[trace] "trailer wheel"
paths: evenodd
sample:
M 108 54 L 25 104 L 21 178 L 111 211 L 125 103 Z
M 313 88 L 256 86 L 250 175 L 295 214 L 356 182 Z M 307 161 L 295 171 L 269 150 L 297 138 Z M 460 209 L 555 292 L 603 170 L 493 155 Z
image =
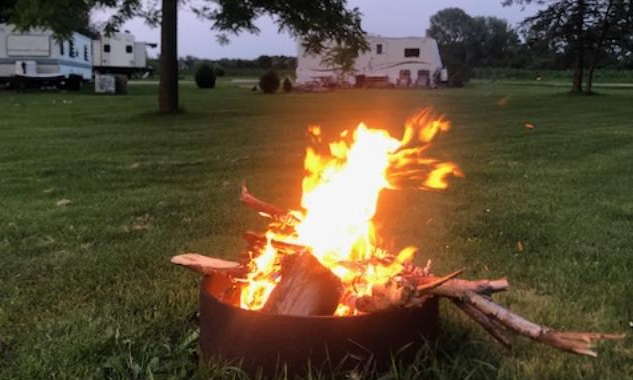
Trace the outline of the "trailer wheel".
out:
M 70 91 L 77 91 L 81 90 L 83 77 L 81 75 L 71 74 L 67 77 L 66 84 L 66 89 Z
M 21 92 L 25 91 L 26 87 L 26 85 L 25 81 L 18 77 L 15 77 L 11 80 L 9 88 L 16 91 Z

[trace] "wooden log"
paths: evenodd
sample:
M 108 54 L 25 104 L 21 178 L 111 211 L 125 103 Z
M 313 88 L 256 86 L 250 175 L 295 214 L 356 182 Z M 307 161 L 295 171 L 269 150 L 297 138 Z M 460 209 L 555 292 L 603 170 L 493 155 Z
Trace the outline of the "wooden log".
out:
M 266 236 L 250 231 L 248 231 L 243 234 L 244 239 L 247 243 L 250 248 L 261 248 L 266 246 L 267 242 Z M 272 239 L 271 243 L 274 248 L 291 253 L 299 253 L 307 250 L 307 247 L 297 244 L 285 242 Z
M 299 254 L 289 256 L 282 262 L 281 279 L 272 292 L 262 310 L 269 313 L 300 316 L 331 315 L 335 312 L 342 295 L 342 285 L 339 279 L 330 270 L 326 268 L 309 252 L 303 252 Z
M 358 297 L 355 301 L 355 306 L 359 311 L 367 313 L 398 307 L 402 307 L 415 306 L 425 293 L 446 283 L 463 273 L 464 269 L 462 269 L 442 277 L 432 276 L 401 276 L 400 282 L 392 279 L 383 285 L 376 285 L 372 287 L 372 294 L 367 296 Z
M 372 294 L 356 298 L 354 301 L 354 307 L 359 311 L 365 313 L 371 313 L 383 310 L 400 307 L 411 306 L 414 288 L 408 283 L 391 279 L 386 283 L 382 285 L 374 285 L 372 288 Z
M 242 186 L 240 200 L 246 206 L 257 211 L 261 214 L 290 225 L 294 225 L 300 221 L 298 217 L 290 212 L 272 204 L 260 200 L 249 193 L 247 188 L 244 183 Z
M 470 305 L 489 318 L 520 335 L 525 336 L 538 342 L 566 351 L 578 354 L 595 357 L 598 354 L 592 349 L 595 342 L 606 339 L 610 340 L 621 339 L 626 336 L 623 334 L 612 334 L 585 332 L 564 332 L 555 330 L 548 327 L 539 325 L 524 318 L 512 312 L 484 297 L 471 291 L 467 291 L 459 297 L 461 301 Z
M 458 271 L 443 277 L 410 275 L 402 278 L 397 287 L 387 292 L 381 290 L 372 295 L 358 298 L 355 304 L 358 310 L 365 312 L 373 312 L 395 307 L 414 306 L 424 298 L 430 295 L 445 297 L 449 299 L 460 309 L 479 324 L 498 341 L 506 347 L 510 347 L 510 332 L 527 337 L 536 341 L 565 351 L 588 356 L 598 356 L 592 349 L 595 342 L 607 339 L 622 339 L 624 334 L 610 334 L 586 332 L 563 332 L 539 325 L 524 318 L 495 303 L 491 299 L 492 294 L 501 291 L 507 290 L 508 284 L 507 279 L 473 281 L 461 280 L 454 278 L 462 272 Z M 415 289 L 413 297 L 408 289 Z
M 495 322 L 495 320 L 489 318 L 473 306 L 456 299 L 452 299 L 453 304 L 457 306 L 461 310 L 472 319 L 479 324 L 495 339 L 506 348 L 511 348 L 511 338 L 508 331 L 502 326 Z
M 489 297 L 494 293 L 507 290 L 508 288 L 508 281 L 504 278 L 494 280 L 482 280 L 474 281 L 455 279 L 451 279 L 427 291 L 435 295 L 453 298 L 461 298 L 466 291 L 470 291 L 484 296 Z M 427 282 L 431 280 L 423 280 Z M 431 278 L 436 276 L 430 276 Z
M 465 271 L 465 269 L 461 269 L 443 277 L 427 276 L 424 279 L 424 281 L 420 281 L 421 283 L 416 286 L 416 290 L 419 292 L 427 291 L 438 287 L 452 280 L 459 275 Z
M 235 275 L 241 275 L 247 273 L 247 268 L 239 263 L 238 262 L 215 258 L 202 255 L 195 253 L 189 253 L 180 255 L 172 257 L 170 261 L 174 264 L 182 266 L 201 274 L 210 274 L 220 272 Z

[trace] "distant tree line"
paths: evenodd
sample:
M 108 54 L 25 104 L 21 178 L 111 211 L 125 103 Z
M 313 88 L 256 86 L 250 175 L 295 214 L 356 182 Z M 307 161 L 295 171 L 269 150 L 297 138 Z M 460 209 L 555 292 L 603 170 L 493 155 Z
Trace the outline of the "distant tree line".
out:
M 225 70 L 254 69 L 258 69 L 267 70 L 271 69 L 280 70 L 291 70 L 296 68 L 297 59 L 294 57 L 279 55 L 270 56 L 266 55 L 262 55 L 254 59 L 224 58 L 214 60 L 210 59 L 199 58 L 191 55 L 178 58 L 179 69 L 183 71 L 192 70 L 197 66 L 204 63 L 216 67 L 220 67 Z
M 622 69 L 633 70 L 633 6 L 631 0 L 564 0 L 545 2 L 538 0 L 503 0 L 505 6 L 535 3 L 542 6 L 535 15 L 527 18 L 515 30 L 505 20 L 494 17 L 472 17 L 459 8 L 445 8 L 431 17 L 427 35 L 437 40 L 443 61 L 450 71 L 465 73 L 476 67 L 499 67 L 558 70 L 572 68 L 572 93 L 591 93 L 594 71 L 599 68 Z

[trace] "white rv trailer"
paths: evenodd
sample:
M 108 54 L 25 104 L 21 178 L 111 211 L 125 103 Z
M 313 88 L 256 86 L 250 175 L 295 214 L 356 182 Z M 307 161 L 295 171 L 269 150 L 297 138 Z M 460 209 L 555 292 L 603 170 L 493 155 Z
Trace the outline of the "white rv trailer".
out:
M 20 76 L 34 78 L 49 78 L 56 76 L 67 78 L 72 75 L 80 76 L 85 80 L 90 80 L 92 75 L 92 40 L 88 37 L 74 32 L 70 39 L 62 42 L 58 41 L 50 30 L 36 28 L 25 32 L 18 32 L 13 25 L 0 24 L 0 78 L 9 78 Z
M 443 68 L 437 44 L 434 39 L 427 37 L 393 37 L 371 36 L 367 38 L 370 50 L 361 54 L 356 60 L 353 75 L 348 75 L 341 78 L 340 68 L 326 66 L 322 62 L 323 57 L 319 55 L 307 54 L 300 42 L 296 74 L 298 83 L 302 84 L 316 82 L 327 83 L 342 80 L 350 84 L 362 85 L 361 81 L 372 82 L 381 82 L 392 85 L 409 86 L 434 87 L 439 84 L 434 82 L 435 74 Z
M 130 74 L 134 72 L 146 71 L 147 61 L 147 47 L 156 47 L 156 44 L 135 41 L 134 36 L 128 32 L 122 33 L 114 33 L 109 36 L 102 34 L 99 38 L 92 41 L 93 53 L 94 71 L 101 73 L 113 73 Z

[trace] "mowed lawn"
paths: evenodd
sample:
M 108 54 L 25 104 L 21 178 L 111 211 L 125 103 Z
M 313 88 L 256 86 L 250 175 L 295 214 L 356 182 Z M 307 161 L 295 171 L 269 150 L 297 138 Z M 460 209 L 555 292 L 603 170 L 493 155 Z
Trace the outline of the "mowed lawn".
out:
M 500 302 L 531 319 L 556 328 L 630 333 L 633 316 L 633 90 L 604 90 L 596 97 L 570 97 L 560 88 L 478 84 L 468 88 L 435 91 L 353 90 L 321 94 L 262 95 L 223 82 L 218 89 L 201 91 L 191 85 L 181 85 L 181 102 L 187 112 L 174 116 L 156 115 L 156 85 L 133 85 L 128 96 L 97 96 L 88 94 L 0 92 L 0 379 L 151 379 L 228 378 L 241 376 L 235 367 L 223 365 L 198 366 L 196 318 L 198 276 L 168 263 L 173 254 L 191 251 L 234 258 L 245 247 L 240 237 L 246 229 L 263 230 L 265 221 L 239 205 L 238 194 L 243 180 L 257 196 L 286 207 L 298 207 L 307 125 L 320 123 L 328 139 L 362 121 L 400 134 L 404 119 L 417 108 L 432 106 L 452 121 L 453 129 L 434 144 L 435 155 L 458 162 L 465 174 L 443 192 L 396 191 L 382 194 L 376 219 L 385 244 L 395 249 L 413 244 L 420 247 L 419 262 L 432 258 L 438 275 L 466 267 L 465 279 L 508 277 L 512 290 L 498 298 Z M 457 379 L 621 379 L 633 376 L 633 339 L 600 345 L 598 359 L 573 356 L 519 338 L 511 351 L 505 351 L 455 308 L 445 302 L 439 342 L 430 359 L 400 364 L 382 378 Z

